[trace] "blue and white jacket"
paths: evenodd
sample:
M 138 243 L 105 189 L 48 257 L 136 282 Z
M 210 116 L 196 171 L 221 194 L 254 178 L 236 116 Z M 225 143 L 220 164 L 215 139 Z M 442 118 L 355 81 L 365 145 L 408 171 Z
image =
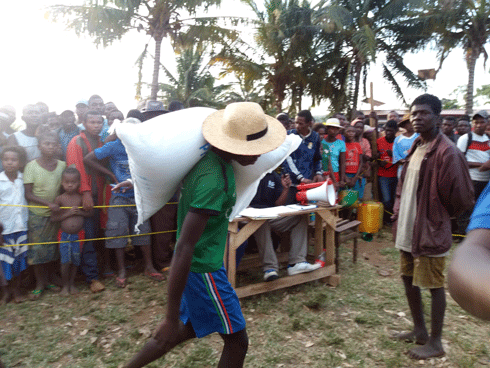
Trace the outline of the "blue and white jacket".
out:
M 320 138 L 318 134 L 310 129 L 310 133 L 306 136 L 302 136 L 296 129 L 289 130 L 287 134 L 296 134 L 302 138 L 302 142 L 296 151 L 293 152 L 283 163 L 283 171 L 289 174 L 293 184 L 299 184 L 303 178 L 312 180 L 315 175 L 320 175 L 322 174 Z

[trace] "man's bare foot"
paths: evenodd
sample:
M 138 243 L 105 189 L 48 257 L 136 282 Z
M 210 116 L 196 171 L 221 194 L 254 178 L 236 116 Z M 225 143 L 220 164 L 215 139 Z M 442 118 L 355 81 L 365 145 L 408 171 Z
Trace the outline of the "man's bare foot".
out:
M 425 345 L 412 348 L 406 353 L 409 357 L 415 360 L 423 360 L 431 358 L 441 357 L 445 355 L 443 348 L 441 343 L 428 342 Z
M 78 294 L 79 292 L 79 290 L 74 286 L 70 286 L 70 294 L 73 295 Z
M 63 286 L 61 290 L 60 295 L 64 297 L 69 296 L 70 292 L 70 290 L 68 286 Z
M 14 295 L 13 299 L 16 304 L 19 304 L 25 301 L 27 299 L 19 294 L 16 295 Z
M 391 337 L 392 339 L 399 340 L 407 342 L 414 342 L 419 345 L 424 345 L 428 342 L 429 338 L 427 333 L 417 333 L 414 331 L 410 331 L 412 332 L 404 332 L 392 334 Z
M 0 298 L 0 307 L 1 305 L 5 305 L 11 300 L 11 296 L 10 293 L 4 293 L 4 294 L 2 298 L 1 300 Z

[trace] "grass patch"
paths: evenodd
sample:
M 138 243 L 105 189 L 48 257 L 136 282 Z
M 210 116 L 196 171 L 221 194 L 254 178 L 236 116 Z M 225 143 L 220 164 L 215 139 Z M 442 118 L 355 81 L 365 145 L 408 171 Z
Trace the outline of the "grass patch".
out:
M 374 368 L 382 367 L 405 368 L 423 366 L 452 367 L 480 367 L 489 365 L 490 339 L 489 325 L 468 315 L 448 296 L 443 338 L 447 353 L 446 360 L 439 359 L 422 365 L 409 359 L 404 353 L 412 345 L 389 339 L 390 330 L 408 330 L 412 327 L 408 307 L 399 276 L 383 277 L 377 272 L 379 268 L 398 270 L 398 251 L 394 249 L 388 232 L 370 243 L 361 242 L 358 263 L 352 264 L 352 250 L 341 248 L 341 284 L 335 289 L 321 283 L 314 282 L 247 298 L 241 301 L 250 341 L 245 366 L 253 368 L 276 367 L 292 368 L 301 367 L 351 367 Z M 165 315 L 166 283 L 153 283 L 141 274 L 131 274 L 129 287 L 121 291 L 109 280 L 105 292 L 94 295 L 80 282 L 81 293 L 75 298 L 63 298 L 53 293 L 45 293 L 39 301 L 0 306 L 0 359 L 8 367 L 74 367 L 78 368 L 119 367 L 139 350 Z M 222 339 L 216 334 L 186 343 L 147 367 L 216 367 L 223 347 Z M 238 283 L 244 284 L 253 280 L 261 282 L 262 273 L 259 268 L 239 275 Z M 426 309 L 426 324 L 430 322 L 430 293 L 424 290 L 423 298 Z M 370 250 L 375 249 L 365 257 L 361 255 Z

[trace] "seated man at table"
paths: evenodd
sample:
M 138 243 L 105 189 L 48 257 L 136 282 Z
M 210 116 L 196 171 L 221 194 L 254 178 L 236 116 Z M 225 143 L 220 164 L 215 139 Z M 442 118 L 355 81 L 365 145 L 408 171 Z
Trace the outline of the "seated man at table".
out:
M 254 234 L 259 251 L 259 255 L 263 263 L 264 277 L 264 281 L 272 281 L 278 278 L 278 260 L 273 245 L 271 235 L 271 230 L 279 232 L 291 231 L 291 247 L 289 253 L 289 263 L 287 269 L 288 275 L 293 275 L 301 273 L 310 272 L 320 268 L 320 264 L 310 264 L 306 262 L 307 248 L 307 238 L 308 220 L 306 216 L 302 215 L 296 216 L 287 216 L 269 220 L 264 223 Z M 275 172 L 266 175 L 261 181 L 257 190 L 257 193 L 249 206 L 256 208 L 264 208 L 284 205 L 286 201 L 291 184 L 291 180 L 287 174 L 281 176 Z

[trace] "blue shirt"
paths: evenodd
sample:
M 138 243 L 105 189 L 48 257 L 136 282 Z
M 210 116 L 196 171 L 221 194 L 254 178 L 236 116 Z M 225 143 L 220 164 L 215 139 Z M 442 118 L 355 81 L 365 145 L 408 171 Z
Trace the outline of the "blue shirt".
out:
M 485 188 L 478 199 L 471 217 L 469 225 L 466 231 L 468 232 L 475 229 L 490 229 L 490 182 Z
M 403 135 L 403 134 L 395 138 L 393 146 L 393 164 L 401 160 L 406 158 L 412 145 L 415 140 L 419 135 L 418 133 L 413 133 L 411 137 L 407 137 Z M 398 177 L 400 177 L 402 168 L 404 166 L 400 165 L 398 167 Z
M 116 177 L 119 183 L 126 180 L 126 179 L 131 178 L 131 175 L 129 167 L 128 156 L 124 146 L 120 140 L 116 139 L 115 141 L 109 142 L 105 144 L 101 147 L 94 150 L 94 153 L 97 159 L 101 160 L 109 156 L 109 161 L 112 171 Z M 134 197 L 134 190 L 132 189 L 125 192 L 113 193 L 113 195 L 117 196 L 130 197 Z
M 251 202 L 250 207 L 258 208 L 262 208 L 275 207 L 275 203 L 280 196 L 283 189 L 280 175 L 275 172 L 270 173 L 266 174 L 259 184 L 256 195 Z
M 66 160 L 66 155 L 67 147 L 71 140 L 76 136 L 80 134 L 80 130 L 78 126 L 74 126 L 76 127 L 70 132 L 65 132 L 63 128 L 59 129 L 58 134 L 63 154 L 63 160 Z
M 328 159 L 330 159 L 332 167 L 333 172 L 339 172 L 340 161 L 339 158 L 341 152 L 346 152 L 346 145 L 344 141 L 338 139 L 333 142 L 329 142 L 324 139 L 321 143 L 322 147 L 322 162 L 324 171 L 328 171 Z

